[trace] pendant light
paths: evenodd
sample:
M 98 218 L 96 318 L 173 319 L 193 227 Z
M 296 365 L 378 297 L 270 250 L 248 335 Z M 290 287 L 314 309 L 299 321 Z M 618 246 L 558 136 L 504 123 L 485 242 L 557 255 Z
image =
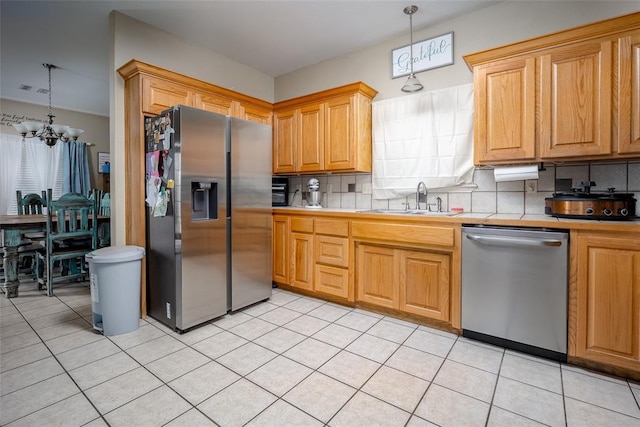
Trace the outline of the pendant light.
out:
M 31 121 L 11 124 L 23 138 L 30 138 L 37 137 L 48 146 L 53 147 L 59 139 L 64 142 L 75 141 L 85 131 L 81 129 L 71 128 L 65 125 L 54 124 L 52 119 L 56 116 L 52 114 L 51 95 L 52 84 L 51 83 L 51 70 L 58 68 L 56 65 L 45 63 L 42 65 L 48 69 L 49 98 L 48 111 L 48 122 L 46 123 Z
M 404 85 L 401 90 L 405 92 L 416 92 L 422 90 L 423 86 L 420 82 L 416 77 L 413 70 L 413 41 L 412 18 L 413 14 L 417 13 L 418 7 L 415 5 L 404 7 L 404 14 L 409 15 L 410 21 L 410 74 L 408 79 Z

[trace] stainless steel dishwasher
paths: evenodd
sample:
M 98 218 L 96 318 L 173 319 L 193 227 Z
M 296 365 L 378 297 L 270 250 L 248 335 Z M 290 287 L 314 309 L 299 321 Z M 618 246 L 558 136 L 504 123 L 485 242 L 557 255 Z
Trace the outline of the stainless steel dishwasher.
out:
M 566 361 L 567 345 L 568 235 L 566 231 L 549 229 L 473 226 L 462 226 L 462 322 L 463 336 L 560 361 Z

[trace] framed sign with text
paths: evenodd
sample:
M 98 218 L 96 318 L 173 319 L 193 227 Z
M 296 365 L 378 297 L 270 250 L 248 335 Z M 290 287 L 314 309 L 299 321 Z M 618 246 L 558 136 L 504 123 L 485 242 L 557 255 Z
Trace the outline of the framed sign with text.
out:
M 98 155 L 98 172 L 102 174 L 105 173 L 110 173 L 110 154 L 106 152 L 99 152 Z
M 413 69 L 414 73 L 453 64 L 453 32 L 449 32 L 432 38 L 417 42 L 413 44 Z M 392 50 L 392 78 L 396 78 L 409 75 L 411 68 L 410 60 L 411 52 L 410 46 L 407 45 L 402 47 Z

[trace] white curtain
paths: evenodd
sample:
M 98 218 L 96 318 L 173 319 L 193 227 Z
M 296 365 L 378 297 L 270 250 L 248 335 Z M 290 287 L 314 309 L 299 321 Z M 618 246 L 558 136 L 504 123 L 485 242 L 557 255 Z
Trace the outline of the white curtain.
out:
M 61 162 L 62 148 L 62 144 L 59 143 L 51 148 L 36 138 L 24 141 L 25 147 L 25 152 L 28 161 L 32 168 L 32 175 L 36 182 L 37 188 L 44 190 L 55 188 Z
M 22 138 L 19 136 L 0 134 L 0 214 L 8 214 L 11 206 L 15 199 L 16 195 L 16 189 L 19 173 L 22 157 Z
M 398 198 L 415 194 L 418 183 L 423 180 L 429 190 L 450 191 L 470 191 L 474 188 L 473 181 L 473 83 L 419 94 L 374 102 L 372 110 L 373 150 L 373 198 L 378 199 Z

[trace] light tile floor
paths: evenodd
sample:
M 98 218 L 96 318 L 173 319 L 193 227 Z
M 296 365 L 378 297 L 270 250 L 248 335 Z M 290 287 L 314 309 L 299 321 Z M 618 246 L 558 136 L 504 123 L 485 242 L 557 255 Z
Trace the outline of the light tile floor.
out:
M 0 425 L 7 426 L 244 426 L 518 426 L 640 426 L 640 384 L 635 382 L 537 358 L 462 338 L 448 333 L 358 309 L 352 309 L 276 289 L 271 300 L 220 319 L 180 336 L 151 318 L 141 321 L 138 331 L 107 338 L 91 329 L 91 299 L 86 283 L 58 288 L 55 297 L 46 297 L 30 283 L 24 283 L 17 299 L 0 298 Z

